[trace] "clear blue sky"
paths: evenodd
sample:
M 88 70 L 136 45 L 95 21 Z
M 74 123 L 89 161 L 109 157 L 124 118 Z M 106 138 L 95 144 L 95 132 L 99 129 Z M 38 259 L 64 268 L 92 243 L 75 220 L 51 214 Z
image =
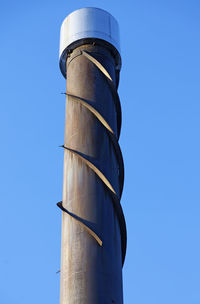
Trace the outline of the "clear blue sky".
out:
M 200 47 L 200 0 L 171 0 L 85 1 L 36 1 L 4 1 L 0 8 L 1 40 L 0 56 L 1 60 L 1 102 L 0 121 L 1 143 L 1 166 L 0 175 L 1 193 L 0 232 L 1 236 L 0 255 L 0 304 L 12 304 L 59 303 L 59 276 L 56 272 L 60 266 L 61 211 L 55 205 L 62 197 L 63 150 L 58 148 L 64 141 L 65 97 L 59 93 L 65 91 L 65 81 L 58 68 L 59 33 L 62 20 L 73 10 L 87 6 L 95 6 L 107 10 L 117 18 L 121 31 L 122 67 L 119 90 L 123 113 L 122 131 L 120 141 L 125 163 L 125 185 L 122 200 L 128 231 L 128 247 L 125 265 L 123 270 L 124 284 L 124 304 L 200 304 L 200 298 Z

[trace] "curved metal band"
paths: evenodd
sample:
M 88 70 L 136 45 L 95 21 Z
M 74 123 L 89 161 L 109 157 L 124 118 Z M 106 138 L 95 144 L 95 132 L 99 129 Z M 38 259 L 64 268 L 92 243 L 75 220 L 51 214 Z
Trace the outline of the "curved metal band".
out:
M 82 51 L 82 54 L 95 64 L 98 68 L 106 77 L 112 81 L 113 81 L 110 75 L 100 62 L 97 60 L 87 52 L 86 51 Z
M 115 211 L 116 212 L 119 223 L 121 237 L 121 241 L 122 259 L 122 266 L 123 266 L 125 259 L 127 244 L 127 235 L 126 224 L 122 207 L 119 200 L 117 196 L 112 193 L 114 192 L 112 192 L 108 189 L 112 198 L 112 200 Z
M 98 233 L 94 232 L 94 228 L 92 226 L 90 229 L 91 224 L 87 221 L 86 221 L 74 214 L 69 211 L 65 208 L 63 207 L 62 202 L 63 201 L 61 201 L 57 203 L 57 206 L 63 211 L 72 217 L 79 222 L 80 225 L 86 229 L 89 233 L 97 242 L 101 247 L 103 244 L 102 240 L 100 238 L 97 234 Z
M 111 92 L 113 96 L 116 108 L 117 116 L 117 127 L 118 131 L 117 138 L 119 139 L 121 128 L 121 106 L 119 96 L 117 90 L 111 77 L 107 71 L 103 66 L 103 65 L 87 52 L 86 51 L 82 51 L 82 54 L 97 67 L 99 71 L 103 74 L 104 78 L 107 82 L 111 90 Z
M 100 113 L 93 107 L 89 101 L 80 97 L 74 95 L 67 92 L 68 93 L 63 93 L 66 95 L 73 98 L 80 103 L 96 116 L 96 117 L 100 122 L 106 129 L 107 133 L 109 136 L 113 144 L 115 150 L 119 165 L 119 175 L 120 193 L 120 197 L 121 197 L 123 189 L 124 181 L 124 165 L 121 150 L 116 137 L 113 131 L 109 125 Z

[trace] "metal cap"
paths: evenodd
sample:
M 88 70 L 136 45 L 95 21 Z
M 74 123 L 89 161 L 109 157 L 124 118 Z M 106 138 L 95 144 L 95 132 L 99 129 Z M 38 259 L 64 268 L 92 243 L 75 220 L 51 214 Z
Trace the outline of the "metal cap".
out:
M 60 38 L 60 49 L 59 58 L 60 68 L 62 73 L 66 78 L 66 59 L 68 52 L 81 45 L 90 41 L 95 41 L 97 40 L 106 42 L 106 45 L 113 49 L 113 52 L 116 58 L 116 65 L 119 70 L 121 66 L 119 30 L 118 24 L 115 18 L 107 12 L 103 10 L 98 8 L 91 7 L 89 8 L 82 8 L 77 10 L 73 12 L 65 18 L 63 22 L 61 27 Z

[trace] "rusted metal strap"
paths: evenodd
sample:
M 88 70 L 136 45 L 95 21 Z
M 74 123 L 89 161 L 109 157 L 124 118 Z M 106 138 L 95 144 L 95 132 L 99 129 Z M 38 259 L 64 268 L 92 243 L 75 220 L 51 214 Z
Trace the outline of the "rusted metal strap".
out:
M 121 128 L 121 106 L 119 97 L 116 86 L 115 85 L 110 75 L 100 62 L 87 52 L 86 51 L 82 51 L 82 54 L 90 61 L 94 64 L 103 75 L 109 86 L 115 103 L 117 115 L 117 125 L 118 131 L 117 138 L 119 139 Z
M 120 193 L 120 197 L 121 197 L 123 189 L 124 181 L 124 165 L 121 150 L 117 140 L 116 136 L 113 131 L 109 125 L 100 113 L 91 105 L 89 101 L 80 97 L 74 95 L 67 92 L 68 93 L 63 93 L 66 95 L 72 98 L 81 104 L 85 107 L 92 113 L 95 115 L 95 116 L 106 129 L 107 133 L 109 136 L 113 144 L 115 150 L 119 165 L 119 175 Z
M 126 226 L 122 208 L 121 206 L 119 197 L 118 197 L 116 192 L 108 180 L 100 170 L 80 152 L 72 149 L 63 145 L 61 146 L 63 148 L 71 152 L 77 156 L 80 159 L 90 168 L 94 171 L 101 180 L 108 190 L 112 198 L 113 203 L 117 216 L 119 222 L 121 237 L 122 257 L 122 265 L 123 265 L 125 257 L 126 250 L 127 238 Z
M 92 226 L 88 221 L 84 220 L 76 215 L 72 213 L 65 208 L 63 206 L 62 201 L 61 201 L 57 203 L 57 205 L 61 210 L 69 215 L 79 222 L 80 225 L 89 232 L 90 235 L 96 240 L 100 247 L 101 246 L 103 245 L 103 243 L 101 239 L 98 235 L 94 230 L 94 226 L 93 228 Z M 89 227 L 90 226 L 92 227 Z

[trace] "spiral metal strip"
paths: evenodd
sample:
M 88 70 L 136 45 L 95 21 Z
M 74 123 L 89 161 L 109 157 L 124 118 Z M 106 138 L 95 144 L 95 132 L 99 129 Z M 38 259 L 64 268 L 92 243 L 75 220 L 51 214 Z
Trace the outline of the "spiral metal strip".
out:
M 70 92 L 65 93 L 65 94 L 81 104 L 91 112 L 105 128 L 113 145 L 118 160 L 119 168 L 119 180 L 120 190 L 119 197 L 110 182 L 98 167 L 98 165 L 87 156 L 78 151 L 65 146 L 60 146 L 69 151 L 75 155 L 85 163 L 100 179 L 106 187 L 110 194 L 112 198 L 113 205 L 119 222 L 121 236 L 122 258 L 122 266 L 125 258 L 127 242 L 127 236 L 126 225 L 124 216 L 120 201 L 122 193 L 124 181 L 124 167 L 122 155 L 120 147 L 118 143 L 121 127 L 121 106 L 117 90 L 111 77 L 108 72 L 99 61 L 98 61 L 86 51 L 82 51 L 80 55 L 84 56 L 95 65 L 98 69 L 103 75 L 108 84 L 112 94 L 115 103 L 117 116 L 117 136 L 112 129 L 101 113 L 94 108 L 89 101 L 83 98 L 70 93 Z M 100 246 L 102 246 L 103 242 L 96 231 L 94 231 L 94 227 L 89 227 L 89 223 L 83 220 L 79 217 L 70 212 L 62 206 L 62 202 L 58 202 L 58 207 L 78 221 L 95 239 Z
M 85 220 L 84 220 L 76 215 L 69 211 L 65 208 L 63 206 L 62 201 L 61 201 L 57 203 L 57 206 L 63 211 L 72 217 L 79 222 L 80 225 L 88 231 L 101 247 L 103 244 L 102 240 L 101 239 L 98 234 L 94 231 L 94 229 L 93 225 L 91 226 L 89 222 Z
M 117 128 L 118 130 L 117 139 L 119 139 L 121 128 L 121 105 L 118 93 L 114 83 L 111 77 L 107 71 L 103 66 L 103 65 L 87 52 L 86 51 L 82 51 L 82 55 L 83 55 L 94 64 L 103 75 L 108 84 L 110 89 L 113 96 L 114 102 L 116 107 L 117 119 Z

